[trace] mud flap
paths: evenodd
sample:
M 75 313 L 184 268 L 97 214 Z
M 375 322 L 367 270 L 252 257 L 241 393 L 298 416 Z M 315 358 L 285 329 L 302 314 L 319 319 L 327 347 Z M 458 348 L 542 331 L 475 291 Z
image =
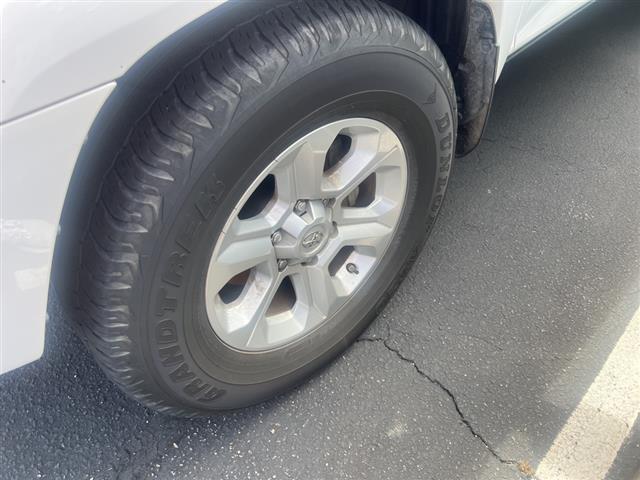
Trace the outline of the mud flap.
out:
M 458 134 L 456 148 L 456 155 L 460 156 L 468 154 L 478 145 L 486 124 L 492 99 L 497 65 L 498 51 L 492 13 L 487 5 L 481 1 L 473 0 L 471 4 L 468 31 L 464 50 L 454 77 L 454 81 L 458 99 Z

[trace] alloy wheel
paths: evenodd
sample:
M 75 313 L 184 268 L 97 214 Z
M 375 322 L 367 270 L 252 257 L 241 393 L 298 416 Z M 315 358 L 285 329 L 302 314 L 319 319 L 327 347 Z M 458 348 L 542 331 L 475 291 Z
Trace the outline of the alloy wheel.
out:
M 326 124 L 296 141 L 273 161 L 254 182 L 232 211 L 213 250 L 206 279 L 206 309 L 212 328 L 219 338 L 233 348 L 244 351 L 264 351 L 284 346 L 307 334 L 329 319 L 353 297 L 354 293 L 366 283 L 390 244 L 402 213 L 407 183 L 407 161 L 400 139 L 387 125 L 373 119 L 353 118 Z

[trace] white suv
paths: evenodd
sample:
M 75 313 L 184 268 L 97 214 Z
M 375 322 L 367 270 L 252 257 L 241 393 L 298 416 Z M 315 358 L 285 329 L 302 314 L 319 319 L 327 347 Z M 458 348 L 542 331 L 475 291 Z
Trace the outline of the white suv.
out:
M 53 283 L 84 341 L 108 376 L 132 397 L 148 406 L 177 415 L 192 415 L 255 404 L 299 383 L 349 345 L 383 307 L 421 247 L 440 209 L 454 155 L 465 155 L 478 144 L 487 118 L 495 83 L 507 58 L 582 7 L 584 1 L 290 0 L 228 2 L 2 2 L 1 179 L 2 274 L 0 373 L 39 358 L 43 348 L 48 290 Z

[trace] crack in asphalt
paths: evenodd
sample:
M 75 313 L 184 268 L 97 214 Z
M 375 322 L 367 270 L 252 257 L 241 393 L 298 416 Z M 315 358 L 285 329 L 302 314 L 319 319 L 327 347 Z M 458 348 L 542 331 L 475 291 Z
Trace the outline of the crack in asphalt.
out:
M 497 451 L 473 426 L 463 413 L 457 400 L 452 391 L 448 388 L 439 380 L 431 376 L 424 371 L 420 367 L 415 361 L 404 354 L 398 349 L 389 345 L 389 338 L 377 337 L 361 337 L 356 340 L 357 343 L 365 342 L 382 344 L 387 350 L 393 353 L 404 362 L 410 364 L 419 375 L 438 387 L 449 397 L 461 421 L 472 434 L 475 438 L 479 439 L 492 456 L 501 463 L 507 465 L 517 466 L 518 462 L 515 460 L 503 458 Z M 390 332 L 390 327 L 387 328 Z
M 123 449 L 128 459 L 118 465 L 112 465 L 116 480 L 136 480 L 145 478 L 148 473 L 148 468 L 153 465 L 162 463 L 162 457 L 170 448 L 174 444 L 180 444 L 188 434 L 183 432 L 178 435 L 170 436 L 169 440 L 165 441 L 166 437 L 158 433 L 158 438 L 151 445 L 137 450 L 124 445 Z M 134 433 L 132 437 L 142 444 L 144 444 L 144 439 Z

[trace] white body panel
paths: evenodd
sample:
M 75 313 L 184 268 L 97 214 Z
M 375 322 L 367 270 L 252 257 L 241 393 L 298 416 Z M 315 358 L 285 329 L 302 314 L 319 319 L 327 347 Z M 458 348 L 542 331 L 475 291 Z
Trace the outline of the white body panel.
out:
M 42 354 L 50 269 L 62 207 L 76 160 L 85 138 L 98 112 L 120 77 L 142 56 L 166 37 L 226 1 L 88 2 L 38 2 L 10 3 L 0 0 L 2 8 L 1 27 L 1 49 L 0 132 L 1 138 L 0 177 L 1 196 L 0 213 L 1 238 L 0 315 L 0 374 L 36 359 Z M 494 16 L 499 46 L 498 76 L 510 54 L 581 6 L 585 2 L 488 0 Z
M 66 193 L 77 157 L 88 131 L 105 100 L 116 85 L 115 81 L 149 50 L 172 33 L 225 1 L 211 2 L 46 2 L 2 3 L 0 55 L 1 59 L 2 85 L 0 91 L 1 144 L 0 159 L 0 264 L 0 374 L 41 357 L 43 348 L 50 271 L 57 230 Z
M 69 181 L 79 152 L 91 124 L 105 100 L 115 86 L 115 81 L 0 127 L 1 145 L 1 194 L 0 243 L 2 262 L 2 272 L 0 292 L 0 374 L 40 357 L 44 343 L 45 319 L 49 285 L 49 276 L 58 224 Z
M 38 2 L 8 3 L 2 10 L 2 82 L 0 124 L 24 114 L 114 80 L 126 72 L 138 59 L 159 42 L 177 30 L 223 2 L 90 2 Z
M 590 1 L 588 0 L 548 0 L 546 1 L 532 1 L 523 9 L 516 35 L 514 41 L 514 49 L 517 50 L 525 46 L 545 32 L 550 27 L 559 23 Z
M 508 57 L 515 49 L 514 42 L 522 11 L 530 2 L 530 0 L 513 1 L 495 0 L 488 0 L 487 3 L 491 9 L 493 15 L 497 41 L 499 49 L 498 54 L 498 61 L 496 79 L 497 80 Z
M 491 9 L 494 17 L 499 54 L 496 79 L 497 80 L 509 56 L 525 46 L 587 4 L 593 0 L 486 0 Z

